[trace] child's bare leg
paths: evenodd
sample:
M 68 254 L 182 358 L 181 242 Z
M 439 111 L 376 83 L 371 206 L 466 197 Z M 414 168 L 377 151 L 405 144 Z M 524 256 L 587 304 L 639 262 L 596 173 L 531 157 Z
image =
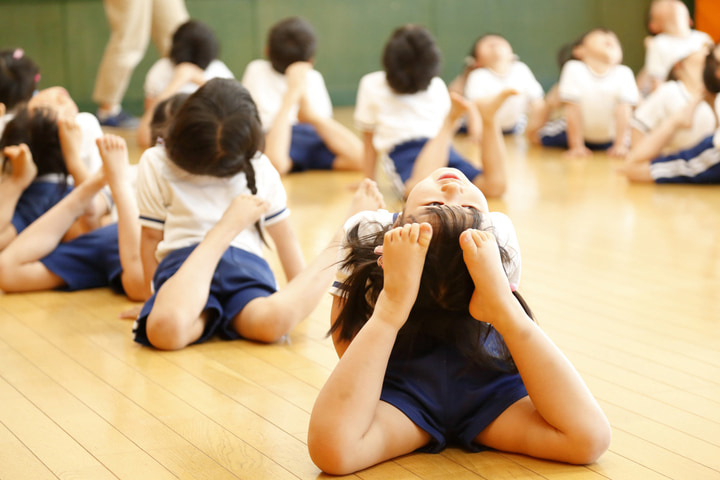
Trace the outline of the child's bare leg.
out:
M 248 195 L 240 195 L 233 200 L 221 219 L 207 234 L 174 275 L 167 280 L 158 290 L 153 307 L 147 319 L 147 335 L 151 344 L 157 348 L 165 350 L 174 350 L 183 348 L 198 339 L 202 334 L 205 323 L 205 314 L 204 309 L 209 296 L 210 287 L 215 270 L 223 254 L 228 248 L 232 240 L 244 229 L 252 226 L 268 208 L 268 204 L 256 196 Z
M 103 170 L 117 208 L 118 216 L 118 243 L 120 260 L 122 268 L 121 280 L 126 294 L 131 300 L 142 301 L 147 299 L 151 294 L 146 288 L 142 263 L 140 255 L 140 246 L 141 228 L 138 221 L 139 213 L 129 175 L 129 161 L 126 142 L 122 137 L 108 134 L 96 140 L 99 151 L 103 161 Z
M 317 115 L 317 114 L 310 104 L 305 95 L 303 95 L 300 101 L 300 108 L 298 114 L 298 122 L 311 124 L 330 151 L 337 155 L 333 163 L 333 169 L 338 170 L 351 170 L 358 171 L 363 169 L 363 144 L 358 136 L 334 119 Z
M 12 174 L 0 182 L 0 251 L 4 249 L 17 235 L 16 229 L 11 223 L 18 202 L 22 194 L 32 182 L 37 174 L 37 168 L 33 160 L 29 149 L 26 144 L 21 144 L 17 146 L 9 146 L 4 149 L 4 154 L 10 161 L 12 165 Z
M 58 277 L 50 272 L 39 260 L 51 253 L 61 241 L 66 232 L 106 183 L 102 173 L 98 173 L 84 182 L 19 234 L 15 240 L 0 255 L 0 288 L 9 292 L 40 290 L 46 290 L 61 286 L 65 283 Z
M 350 344 L 319 394 L 312 411 L 308 435 L 308 446 L 312 460 L 325 472 L 336 474 L 347 474 L 412 451 L 427 443 L 429 436 L 395 408 L 379 400 L 388 361 L 399 330 L 405 323 L 416 299 L 427 251 L 432 235 L 432 228 L 428 223 L 406 225 L 393 229 L 385 235 L 383 246 L 384 256 L 384 287 L 380 294 L 372 316 Z
M 425 178 L 439 168 L 447 166 L 449 161 L 449 152 L 452 142 L 453 137 L 457 128 L 460 118 L 467 112 L 470 107 L 470 102 L 459 94 L 453 92 L 450 94 L 451 100 L 451 108 L 443 123 L 440 130 L 437 135 L 433 138 L 428 139 L 415 161 L 411 175 L 405 183 L 405 192 L 409 192 L 417 183 Z
M 289 115 L 293 108 L 299 104 L 300 99 L 305 91 L 307 74 L 313 66 L 307 62 L 295 62 L 288 67 L 285 73 L 288 88 L 284 96 L 279 110 L 276 115 L 272 125 L 266 135 L 265 153 L 280 174 L 288 173 L 292 167 L 292 161 L 289 155 L 292 131 L 292 125 Z
M 482 118 L 484 132 L 480 146 L 483 169 L 482 175 L 477 176 L 473 181 L 487 197 L 499 197 L 505 192 L 507 185 L 506 158 L 506 151 L 505 144 L 501 129 L 495 120 L 496 112 L 509 96 L 517 94 L 517 90 L 506 89 L 494 97 L 477 100 L 475 104 Z
M 530 142 L 537 145 L 541 145 L 541 140 L 539 135 L 539 131 L 549 120 L 552 113 L 561 108 L 561 104 L 559 94 L 558 85 L 556 84 L 549 90 L 544 99 L 537 103 L 533 102 L 531 106 L 531 114 L 529 118 L 526 134 Z
M 322 296 L 326 294 L 334 276 L 333 266 L 337 259 L 337 249 L 343 233 L 342 229 L 339 229 L 324 250 L 297 275 L 281 289 L 272 295 L 254 299 L 237 315 L 234 321 L 235 329 L 245 338 L 270 343 L 278 340 L 314 311 Z M 374 181 L 365 178 L 360 184 L 353 198 L 346 218 L 362 211 L 384 208 L 385 204 L 382 195 Z

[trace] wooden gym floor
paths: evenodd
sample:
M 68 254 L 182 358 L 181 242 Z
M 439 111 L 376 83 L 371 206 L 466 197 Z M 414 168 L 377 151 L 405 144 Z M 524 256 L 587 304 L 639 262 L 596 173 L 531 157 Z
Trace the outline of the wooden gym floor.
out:
M 632 185 L 614 172 L 618 162 L 600 154 L 583 160 L 563 158 L 560 152 L 529 147 L 523 139 L 509 138 L 508 143 L 510 186 L 502 200 L 490 201 L 491 209 L 506 212 L 514 221 L 522 248 L 523 276 L 520 287 L 543 327 L 576 366 L 611 420 L 614 438 L 609 450 L 595 465 L 577 467 L 495 452 L 471 454 L 452 448 L 439 455 L 413 454 L 355 474 L 352 478 L 373 479 L 679 479 L 720 479 L 720 187 Z M 328 338 L 329 294 L 314 313 L 291 333 L 287 342 L 271 346 L 244 342 L 212 342 L 169 354 L 134 345 L 130 334 L 131 322 L 118 319 L 119 312 L 133 305 L 124 298 L 103 289 L 83 292 L 0 295 L 0 479 L 130 479 L 323 478 L 306 453 L 306 430 L 314 399 L 337 360 Z M 314 172 L 285 177 L 293 222 L 308 259 L 319 251 L 342 222 L 358 174 Z M 392 209 L 401 206 L 381 177 L 381 186 Z M 351 110 L 338 108 L 338 118 L 349 122 Z

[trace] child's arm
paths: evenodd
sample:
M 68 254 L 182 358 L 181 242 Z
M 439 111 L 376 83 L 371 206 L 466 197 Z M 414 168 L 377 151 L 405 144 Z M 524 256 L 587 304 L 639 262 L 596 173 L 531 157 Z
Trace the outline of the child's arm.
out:
M 582 123 L 582 114 L 580 105 L 575 103 L 565 103 L 564 106 L 566 122 L 567 122 L 567 136 L 569 148 L 565 155 L 576 157 L 590 156 L 592 153 L 585 145 L 583 128 Z
M 632 108 L 631 104 L 621 103 L 616 106 L 615 112 L 616 136 L 612 146 L 608 151 L 609 156 L 622 158 L 626 156 L 628 152 L 627 140 L 630 126 L 630 120 L 632 113 Z
M 271 237 L 274 243 L 288 283 L 305 268 L 305 264 L 303 255 L 293 229 L 288 218 L 287 218 L 267 227 L 266 230 Z
M 158 245 L 162 240 L 164 235 L 162 230 L 150 228 L 143 226 L 141 229 L 140 252 L 143 269 L 144 288 L 147 292 L 151 290 L 152 281 L 159 262 L 156 259 L 155 254 Z
M 375 181 L 375 174 L 377 158 L 377 152 L 373 144 L 373 131 L 365 131 L 363 134 L 364 158 L 363 162 L 365 177 Z
M 323 471 L 333 474 L 347 474 L 415 450 L 428 442 L 429 436 L 396 408 L 380 400 L 382 386 L 390 355 L 399 330 L 406 321 L 416 298 L 425 257 L 433 229 L 427 224 L 412 224 L 394 229 L 386 234 L 383 249 L 384 286 L 371 317 L 350 344 L 319 394 L 311 415 L 308 436 L 308 447 L 312 459 Z
M 105 135 L 96 141 L 103 161 L 103 170 L 117 208 L 118 218 L 118 242 L 120 261 L 122 268 L 121 280 L 126 294 L 131 301 L 145 301 L 151 294 L 149 286 L 144 280 L 144 270 L 140 250 L 141 229 L 138 220 L 139 214 L 134 192 L 131 185 L 128 171 L 129 163 L 126 143 L 123 138 L 113 135 Z
M 475 291 L 468 309 L 475 319 L 490 322 L 505 341 L 529 395 L 515 402 L 478 435 L 477 441 L 492 448 L 576 464 L 593 463 L 608 447 L 611 434 L 608 420 L 578 373 L 566 357 L 525 312 L 510 290 L 495 238 L 488 231 L 468 230 L 461 235 L 460 242 L 464 259 L 475 285 Z

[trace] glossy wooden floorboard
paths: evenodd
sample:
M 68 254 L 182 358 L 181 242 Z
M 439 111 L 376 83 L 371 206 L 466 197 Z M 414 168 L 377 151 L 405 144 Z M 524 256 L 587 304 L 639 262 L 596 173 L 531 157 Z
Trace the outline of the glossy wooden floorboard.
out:
M 522 281 L 520 287 L 542 326 L 576 366 L 609 417 L 614 431 L 610 450 L 594 465 L 576 467 L 498 452 L 472 454 L 451 448 L 438 455 L 413 454 L 358 473 L 350 478 L 375 479 L 720 479 L 720 187 L 631 185 L 615 172 L 618 162 L 601 154 L 582 160 L 565 158 L 559 151 L 529 147 L 522 139 L 507 137 L 510 188 L 501 200 L 490 200 L 491 209 L 507 213 L 514 222 L 522 250 Z M 327 337 L 330 296 L 282 342 L 275 345 L 215 341 L 169 354 L 138 346 L 131 341 L 131 322 L 118 319 L 118 313 L 133 303 L 102 289 L 75 293 L 51 292 L 0 296 L 0 479 L 198 478 L 307 479 L 323 477 L 308 456 L 306 446 L 307 423 L 315 397 L 337 360 Z M 311 172 L 285 177 L 292 222 L 307 259 L 318 253 L 344 221 L 354 186 L 362 179 L 354 173 Z M 402 208 L 382 174 L 379 182 L 390 209 Z M 350 110 L 338 110 L 338 118 L 350 124 Z M 279 273 L 279 264 L 269 251 L 270 265 Z M 457 146 L 472 154 L 472 149 L 461 139 Z M 139 153 L 131 148 L 133 162 Z

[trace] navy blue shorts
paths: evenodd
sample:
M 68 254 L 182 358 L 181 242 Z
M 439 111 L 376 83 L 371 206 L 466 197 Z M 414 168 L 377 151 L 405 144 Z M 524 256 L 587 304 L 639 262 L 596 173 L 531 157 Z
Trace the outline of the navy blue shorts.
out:
M 656 183 L 720 184 L 720 151 L 713 145 L 713 135 L 707 137 L 694 147 L 665 156 L 660 156 L 652 161 L 650 167 L 651 175 Z
M 392 159 L 396 173 L 400 178 L 403 184 L 410 178 L 415 161 L 428 139 L 422 139 L 411 140 L 395 146 L 388 156 Z M 449 156 L 448 167 L 455 168 L 461 171 L 470 181 L 474 181 L 476 177 L 482 174 L 482 170 L 476 167 L 470 163 L 453 148 L 451 146 Z
M 53 182 L 49 182 L 38 181 L 30 184 L 22 194 L 18 202 L 11 221 L 18 234 L 56 204 L 72 191 L 72 185 L 64 185 Z
M 277 290 L 275 276 L 265 260 L 247 251 L 230 246 L 222 256 L 214 273 L 207 302 L 204 311 L 208 313 L 205 328 L 202 335 L 195 343 L 205 342 L 215 335 L 227 340 L 232 340 L 241 338 L 233 326 L 233 318 L 254 298 L 270 296 Z M 153 279 L 155 293 L 178 270 L 196 246 L 190 246 L 170 253 L 159 264 Z M 147 318 L 153 307 L 156 294 L 153 295 L 143 307 L 133 329 L 135 342 L 151 346 L 146 333 Z
M 121 281 L 122 267 L 120 263 L 117 224 L 112 224 L 84 234 L 68 242 L 60 243 L 53 252 L 40 260 L 46 268 L 59 277 L 66 283 L 64 290 L 73 291 L 110 286 L 115 291 L 119 293 L 124 292 Z
M 543 146 L 568 149 L 569 147 L 567 136 L 567 124 L 564 118 L 560 118 L 546 123 L 538 132 L 541 142 Z M 586 142 L 585 145 L 588 149 L 595 151 L 602 151 L 607 150 L 612 146 L 613 142 L 612 141 L 600 143 Z
M 312 125 L 301 123 L 293 126 L 292 131 L 290 151 L 289 155 L 292 160 L 293 164 L 291 171 L 296 172 L 311 170 L 331 170 L 336 156 L 329 150 Z
M 419 427 L 428 433 L 432 438 L 420 451 L 437 454 L 449 445 L 459 446 L 471 451 L 484 450 L 483 446 L 475 442 L 476 437 L 493 421 L 510 406 L 528 394 L 519 375 L 484 369 L 471 363 L 450 347 L 443 346 L 409 359 L 401 359 L 399 354 L 391 356 L 381 394 L 381 399 L 397 408 Z

